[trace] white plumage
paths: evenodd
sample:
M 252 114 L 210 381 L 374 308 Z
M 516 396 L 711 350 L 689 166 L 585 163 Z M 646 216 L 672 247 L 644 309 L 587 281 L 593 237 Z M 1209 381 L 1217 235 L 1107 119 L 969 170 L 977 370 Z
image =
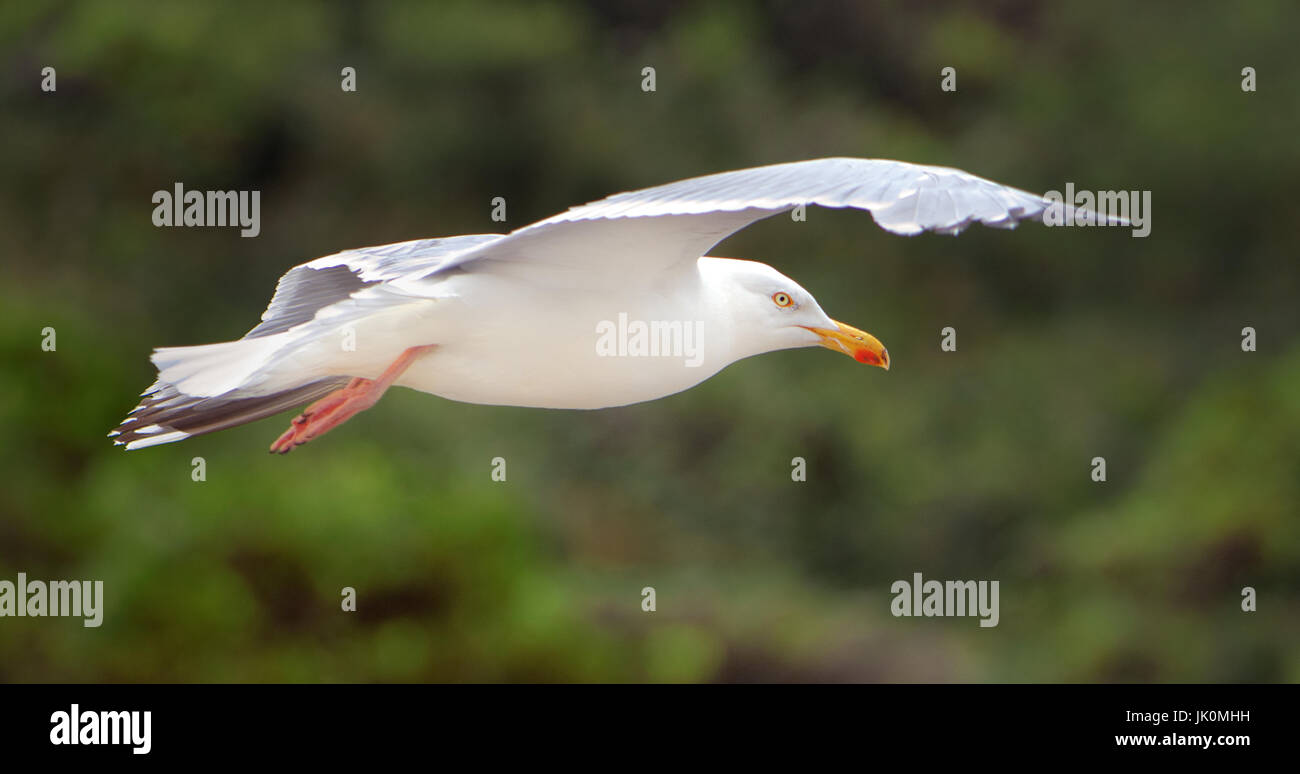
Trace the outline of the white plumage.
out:
M 237 425 L 377 380 L 400 361 L 392 382 L 459 401 L 586 410 L 654 399 L 691 387 L 738 359 L 777 349 L 823 345 L 888 368 L 888 354 L 875 338 L 829 319 L 809 293 L 773 268 L 759 263 L 702 257 L 714 244 L 755 221 L 804 205 L 868 210 L 881 227 L 896 234 L 958 233 L 973 222 L 1004 229 L 1041 216 L 1052 203 L 1036 195 L 952 169 L 883 160 L 830 158 L 727 172 L 616 195 L 564 212 L 505 235 L 467 235 L 348 250 L 294 267 L 282 277 L 260 324 L 239 341 L 155 350 L 158 380 L 145 394 L 145 399 L 111 436 L 131 450 Z M 698 332 L 698 356 L 638 356 L 628 348 L 601 351 L 598 335 L 619 320 L 643 323 L 666 338 L 666 331 Z M 311 409 L 300 420 L 320 420 Z

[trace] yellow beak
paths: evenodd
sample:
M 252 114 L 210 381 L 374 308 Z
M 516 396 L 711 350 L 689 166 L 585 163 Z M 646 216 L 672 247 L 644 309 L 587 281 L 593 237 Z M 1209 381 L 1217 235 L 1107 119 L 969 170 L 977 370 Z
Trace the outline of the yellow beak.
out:
M 847 355 L 862 363 L 878 366 L 888 370 L 890 366 L 889 356 L 886 348 L 880 341 L 870 334 L 834 320 L 837 329 L 828 329 L 803 326 L 821 338 L 820 345 L 827 348 Z

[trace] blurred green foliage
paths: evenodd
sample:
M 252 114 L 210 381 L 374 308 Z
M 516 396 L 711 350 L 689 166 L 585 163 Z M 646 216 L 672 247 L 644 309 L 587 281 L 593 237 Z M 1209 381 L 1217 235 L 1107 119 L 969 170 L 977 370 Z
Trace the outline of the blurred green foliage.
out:
M 107 586 L 104 626 L 87 630 L 78 619 L 0 619 L 0 681 L 434 681 L 479 680 L 1293 681 L 1300 678 L 1300 356 L 1295 181 L 1300 173 L 1296 3 L 1067 3 L 619 2 L 603 3 L 9 3 L 0 8 L 1 160 L 0 578 L 97 578 Z M 729 240 L 714 253 L 770 261 L 816 294 L 829 313 L 879 335 L 895 360 L 888 375 L 812 350 L 746 360 L 692 391 L 650 404 L 584 414 L 476 407 L 400 390 L 329 438 L 277 459 L 263 451 L 289 417 L 130 454 L 103 438 L 151 379 L 150 348 L 231 339 L 249 329 L 285 268 L 346 247 L 491 230 L 489 200 L 507 196 L 510 228 L 612 192 L 727 169 L 833 154 L 950 164 L 1025 189 L 1152 189 L 1153 235 L 1137 240 L 1118 230 L 1027 228 L 901 239 L 879 232 L 862 213 L 810 210 L 807 224 L 776 217 Z M 981 630 L 973 619 L 892 619 L 888 585 L 919 570 L 927 577 L 1000 580 L 1001 625 Z M 261 189 L 262 236 L 242 240 L 234 229 L 154 229 L 150 195 L 179 181 L 194 189 Z M 959 352 L 939 352 L 939 329 L 959 330 Z M 1258 589 L 1259 612 L 1240 612 L 1241 587 Z M 808 459 L 808 483 L 790 482 L 791 457 Z M 1244 325 L 1259 329 L 1259 352 L 1239 350 Z M 939 91 L 940 68 L 958 69 L 958 92 Z M 508 483 L 489 480 L 492 457 L 508 458 Z M 341 67 L 357 67 L 358 92 L 339 90 Z M 358 589 L 357 613 L 339 612 L 342 587 Z M 1241 67 L 1257 68 L 1259 92 L 1241 92 Z M 57 93 L 38 89 L 43 66 L 57 67 Z M 1090 481 L 1092 457 L 1107 458 L 1109 481 Z M 656 587 L 658 611 L 641 612 L 642 587 Z M 657 67 L 657 92 L 639 89 L 645 65 Z M 57 352 L 40 350 L 43 327 L 57 329 Z M 193 457 L 206 458 L 207 481 L 190 480 Z

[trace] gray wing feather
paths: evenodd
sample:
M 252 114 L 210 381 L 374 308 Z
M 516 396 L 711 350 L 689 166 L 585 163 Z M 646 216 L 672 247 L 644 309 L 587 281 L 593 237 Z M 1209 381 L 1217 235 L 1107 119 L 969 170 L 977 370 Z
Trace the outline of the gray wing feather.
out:
M 442 265 L 460 255 L 505 238 L 500 234 L 475 234 L 411 241 L 347 250 L 309 262 L 302 266 L 316 269 L 334 266 L 348 266 L 364 281 L 386 281 L 414 276 L 437 270 Z
M 313 320 L 321 310 L 352 298 L 360 291 L 384 282 L 435 271 L 450 257 L 501 239 L 502 235 L 481 234 L 413 241 L 347 250 L 294 267 L 281 277 L 271 301 L 262 316 L 262 321 L 243 338 L 256 338 L 282 332 Z
M 291 269 L 279 280 L 274 296 L 262 316 L 262 322 L 246 334 L 244 338 L 255 338 L 282 332 L 313 319 L 319 310 L 351 297 L 353 293 L 375 283 L 364 281 L 355 269 L 342 265 L 324 267 L 299 266 Z

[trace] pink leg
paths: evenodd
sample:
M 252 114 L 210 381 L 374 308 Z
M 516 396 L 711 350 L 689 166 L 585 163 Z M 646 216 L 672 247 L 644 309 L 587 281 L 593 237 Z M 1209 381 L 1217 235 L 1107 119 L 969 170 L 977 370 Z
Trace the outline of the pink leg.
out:
M 407 348 L 377 379 L 353 378 L 346 387 L 329 394 L 311 405 L 292 421 L 290 428 L 269 447 L 272 453 L 284 454 L 342 424 L 355 415 L 373 406 L 400 375 L 420 356 L 433 349 L 435 344 Z

